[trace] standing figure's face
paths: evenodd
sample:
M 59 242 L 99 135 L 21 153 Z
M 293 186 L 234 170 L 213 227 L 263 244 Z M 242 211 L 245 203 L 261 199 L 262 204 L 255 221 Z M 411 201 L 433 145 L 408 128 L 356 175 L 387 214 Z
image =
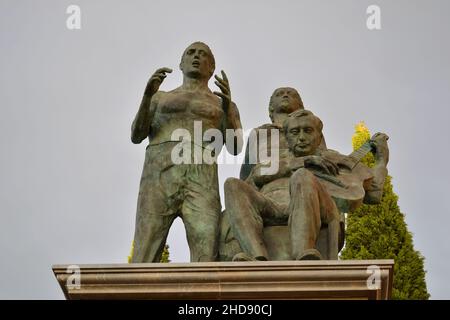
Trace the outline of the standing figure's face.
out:
M 299 109 L 303 109 L 302 102 L 299 93 L 295 89 L 287 87 L 283 87 L 275 90 L 271 98 L 271 102 L 273 110 L 273 113 L 286 113 L 288 114 Z
M 200 43 L 194 43 L 185 50 L 180 64 L 180 68 L 185 76 L 192 78 L 203 79 L 209 79 L 212 75 L 214 71 L 213 58 L 208 47 Z
M 288 122 L 285 134 L 290 149 L 296 157 L 305 156 L 314 154 L 321 142 L 321 131 L 317 128 L 315 119 L 310 116 L 300 116 L 302 117 L 291 118 L 287 120 Z

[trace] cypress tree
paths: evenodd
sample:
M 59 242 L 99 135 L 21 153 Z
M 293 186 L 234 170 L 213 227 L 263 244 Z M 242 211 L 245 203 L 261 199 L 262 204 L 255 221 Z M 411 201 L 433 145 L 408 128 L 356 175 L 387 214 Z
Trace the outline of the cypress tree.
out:
M 163 263 L 167 263 L 171 262 L 170 257 L 169 249 L 169 245 L 167 244 L 165 244 L 163 252 L 161 258 L 160 262 Z M 134 249 L 134 240 L 133 240 L 130 252 L 130 255 L 127 257 L 128 263 L 131 263 L 131 259 L 133 255 Z
M 404 216 L 398 205 L 398 196 L 394 193 L 392 185 L 392 178 L 388 175 L 385 182 L 381 203 L 377 205 L 363 205 L 355 211 L 347 215 L 346 242 L 340 257 L 345 260 L 374 259 L 394 259 L 394 277 L 392 299 L 429 299 L 425 279 L 424 258 L 418 251 L 414 250 L 412 236 L 407 227 Z M 352 139 L 353 150 L 357 149 L 365 142 L 370 139 L 370 132 L 363 122 L 355 126 L 355 133 Z M 374 165 L 374 157 L 370 152 L 362 161 L 370 167 Z
M 129 256 L 127 258 L 128 263 L 131 263 L 132 258 L 134 251 L 134 239 L 132 242 Z
M 160 262 L 165 263 L 167 263 L 171 262 L 169 255 L 169 245 L 167 244 L 165 244 L 164 248 Z

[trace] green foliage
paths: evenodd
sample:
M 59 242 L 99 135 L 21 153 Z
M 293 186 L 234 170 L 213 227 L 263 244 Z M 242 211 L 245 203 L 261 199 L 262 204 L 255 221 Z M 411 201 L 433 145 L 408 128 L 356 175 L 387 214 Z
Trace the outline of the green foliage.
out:
M 407 227 L 404 216 L 401 212 L 398 203 L 398 196 L 393 192 L 392 179 L 389 175 L 385 182 L 383 196 L 379 205 L 363 205 L 356 211 L 348 214 L 345 247 L 341 253 L 341 259 L 395 259 L 392 299 L 428 299 L 429 295 L 426 287 L 424 265 L 424 258 L 418 251 L 414 250 L 412 236 Z M 370 133 L 364 123 L 360 123 L 356 127 L 355 133 L 352 139 L 353 149 L 357 148 L 370 138 Z M 374 162 L 373 158 L 368 157 L 363 160 L 368 166 L 373 166 Z
M 131 263 L 133 254 L 134 252 L 134 241 L 133 239 L 132 243 L 129 256 L 127 258 L 128 263 Z
M 355 133 L 352 138 L 352 144 L 353 150 L 355 150 L 359 148 L 366 142 L 371 138 L 370 133 L 364 122 L 359 122 L 355 127 Z M 372 153 L 368 153 L 361 161 L 370 167 L 374 165 L 375 161 L 374 157 Z
M 167 244 L 165 244 L 164 248 L 160 262 L 164 263 L 168 263 L 171 262 L 169 254 L 169 245 Z M 128 263 L 131 263 L 132 255 L 133 257 L 134 247 L 134 241 L 133 241 L 131 246 L 130 255 L 127 257 Z
M 160 262 L 164 263 L 168 263 L 171 262 L 169 254 L 169 246 L 170 245 L 166 244 L 165 245 Z

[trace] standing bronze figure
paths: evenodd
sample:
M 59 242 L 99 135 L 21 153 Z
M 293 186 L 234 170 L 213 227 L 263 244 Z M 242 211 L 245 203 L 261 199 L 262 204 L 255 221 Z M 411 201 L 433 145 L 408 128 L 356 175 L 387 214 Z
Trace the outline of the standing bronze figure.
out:
M 149 80 L 140 106 L 132 126 L 131 138 L 133 143 L 139 143 L 148 137 L 149 143 L 147 148 L 141 180 L 138 200 L 134 241 L 134 251 L 130 262 L 159 262 L 170 227 L 176 217 L 181 217 L 185 226 L 192 262 L 217 260 L 219 221 L 221 208 L 218 182 L 217 163 L 197 163 L 192 159 L 191 163 L 175 164 L 173 160 L 173 150 L 181 141 L 174 141 L 172 135 L 175 130 L 182 129 L 194 136 L 194 122 L 200 121 L 203 134 L 207 129 L 218 129 L 226 138 L 225 129 L 242 129 L 238 109 L 231 99 L 231 92 L 226 74 L 222 70 L 222 77 L 215 75 L 215 83 L 220 88 L 220 92 L 212 92 L 208 87 L 208 82 L 215 70 L 215 59 L 210 49 L 205 43 L 195 42 L 186 48 L 181 59 L 180 68 L 183 73 L 183 82 L 181 86 L 169 92 L 158 91 L 160 84 L 172 70 L 168 68 L 158 69 Z M 235 155 L 240 152 L 239 148 L 242 144 L 242 136 L 238 132 L 233 143 L 226 143 L 228 151 Z

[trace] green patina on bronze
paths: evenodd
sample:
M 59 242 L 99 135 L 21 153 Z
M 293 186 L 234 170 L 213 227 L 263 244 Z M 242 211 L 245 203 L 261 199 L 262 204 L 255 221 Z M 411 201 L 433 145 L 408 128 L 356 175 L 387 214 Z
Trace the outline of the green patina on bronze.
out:
M 206 150 L 210 141 L 203 141 L 204 132 L 211 129 L 219 131 L 228 151 L 235 156 L 239 153 L 242 142 L 242 132 L 228 137 L 225 131 L 242 129 L 237 105 L 232 102 L 229 82 L 224 72 L 214 78 L 220 91 L 212 92 L 207 85 L 215 70 L 215 59 L 209 47 L 201 42 L 195 42 L 186 48 L 181 58 L 180 69 L 183 73 L 183 82 L 181 86 L 169 92 L 160 91 L 159 87 L 171 69 L 161 67 L 151 77 L 147 84 L 142 101 L 132 126 L 131 141 L 138 144 L 149 138 L 142 174 L 138 199 L 134 245 L 131 262 L 160 262 L 170 227 L 176 217 L 181 217 L 185 226 L 192 262 L 223 260 L 279 260 L 336 259 L 344 239 L 343 214 L 353 211 L 363 203 L 377 203 L 381 197 L 382 187 L 387 173 L 388 151 L 386 134 L 376 134 L 364 148 L 347 156 L 326 148 L 321 119 L 305 109 L 298 91 L 286 86 L 275 90 L 270 99 L 269 116 L 272 122 L 254 129 L 257 139 L 247 141 L 245 160 L 241 168 L 240 179 L 230 178 L 224 183 L 226 211 L 222 214 L 219 193 L 217 163 L 196 162 L 195 153 L 187 155 L 188 162 L 174 163 L 173 152 L 181 141 L 174 138 L 173 133 L 181 129 L 190 137 L 188 145 Z M 278 170 L 273 174 L 262 173 L 268 161 L 258 158 L 260 154 L 269 154 L 275 151 L 277 155 L 276 162 Z M 370 151 L 374 153 L 377 164 L 370 169 L 358 160 Z M 259 140 L 259 132 L 276 134 L 278 138 L 273 140 L 266 136 L 265 144 Z M 252 151 L 258 155 L 254 164 L 249 159 Z M 194 123 L 201 123 L 201 132 L 196 132 Z M 201 135 L 200 142 L 194 137 Z
M 222 131 L 225 138 L 225 129 L 241 129 L 240 117 L 236 105 L 232 102 L 229 82 L 225 73 L 221 72 L 221 77 L 215 75 L 215 83 L 221 90 L 213 93 L 207 85 L 214 72 L 215 66 L 214 57 L 209 47 L 202 42 L 195 42 L 185 49 L 179 66 L 183 74 L 183 82 L 181 86 L 169 92 L 159 91 L 159 87 L 167 75 L 173 71 L 169 68 L 162 68 L 157 70 L 148 81 L 142 101 L 132 126 L 131 139 L 133 143 L 141 143 L 147 136 L 149 140 L 140 185 L 138 200 L 134 241 L 134 250 L 130 262 L 159 262 L 161 257 L 170 227 L 176 217 L 181 217 L 185 225 L 192 261 L 213 261 L 217 259 L 219 232 L 219 223 L 221 207 L 219 195 L 217 164 L 198 163 L 194 164 L 173 164 L 171 155 L 173 148 L 180 142 L 172 140 L 172 133 L 178 129 L 185 129 L 194 137 L 194 121 L 201 121 L 203 133 L 209 129 L 217 129 Z M 229 152 L 237 155 L 241 141 L 236 142 Z
M 309 111 L 300 109 L 284 117 L 282 132 L 289 149 L 287 153 L 280 152 L 279 169 L 275 175 L 264 175 L 260 173 L 264 163 L 258 163 L 252 169 L 246 180 L 230 178 L 225 182 L 225 197 L 226 209 L 221 228 L 222 232 L 220 254 L 222 260 L 246 261 L 257 260 L 283 260 L 336 259 L 343 244 L 344 229 L 342 224 L 341 213 L 353 211 L 363 203 L 378 203 L 381 197 L 383 184 L 387 174 L 388 151 L 386 134 L 377 133 L 366 146 L 348 156 L 341 155 L 337 152 L 323 147 L 322 122 Z M 359 161 L 369 151 L 375 152 L 376 165 L 371 169 Z

